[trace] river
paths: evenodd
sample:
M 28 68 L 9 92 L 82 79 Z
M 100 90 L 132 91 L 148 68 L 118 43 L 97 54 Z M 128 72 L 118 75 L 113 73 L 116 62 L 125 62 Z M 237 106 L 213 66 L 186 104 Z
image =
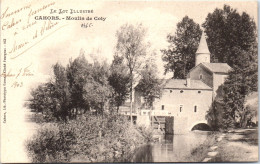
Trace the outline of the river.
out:
M 187 157 L 191 155 L 191 151 L 195 148 L 202 144 L 206 139 L 209 133 L 210 132 L 204 131 L 192 131 L 188 133 L 180 135 L 165 135 L 159 136 L 160 138 L 160 142 L 153 143 L 145 145 L 139 148 L 135 151 L 135 153 L 131 159 L 126 159 L 123 161 L 128 162 L 188 162 Z M 32 119 L 32 113 L 27 110 L 25 110 L 25 122 L 27 126 L 28 132 L 25 138 L 23 139 L 25 140 L 31 137 L 36 131 L 38 127 L 38 126 Z
M 188 162 L 187 159 L 191 154 L 192 150 L 202 144 L 206 139 L 209 133 L 210 132 L 202 131 L 192 131 L 188 133 L 180 135 L 171 135 L 159 136 L 161 137 L 161 141 L 143 146 L 136 150 L 136 152 L 130 161 L 133 162 Z

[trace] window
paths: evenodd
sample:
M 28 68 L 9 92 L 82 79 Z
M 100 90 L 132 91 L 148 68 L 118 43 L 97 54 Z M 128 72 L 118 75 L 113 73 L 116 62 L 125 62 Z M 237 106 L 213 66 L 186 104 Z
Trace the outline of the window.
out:
M 172 93 L 172 90 L 170 90 L 170 93 Z
M 194 108 L 194 112 L 197 112 L 197 106 L 195 104 Z
M 164 105 L 162 105 L 162 110 L 164 110 Z
M 201 91 L 198 91 L 198 93 L 201 93 Z
M 183 93 L 183 90 L 181 90 L 180 93 Z
M 183 105 L 180 105 L 180 111 L 181 113 L 183 109 Z
M 201 73 L 199 76 L 199 79 L 202 79 L 203 77 Z

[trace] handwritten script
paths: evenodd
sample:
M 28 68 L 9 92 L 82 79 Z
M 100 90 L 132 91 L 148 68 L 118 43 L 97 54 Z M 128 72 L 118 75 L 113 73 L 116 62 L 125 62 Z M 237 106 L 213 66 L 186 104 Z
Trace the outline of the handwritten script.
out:
M 1 15 L 1 19 L 2 23 L 1 28 L 2 32 L 8 35 L 8 40 L 7 55 L 12 61 L 20 56 L 21 56 L 27 51 L 35 46 L 43 40 L 53 34 L 64 26 L 66 26 L 58 21 L 52 20 L 36 21 L 34 17 L 39 14 L 48 13 L 50 7 L 52 7 L 56 4 L 53 2 L 45 3 L 47 4 L 28 4 L 21 7 L 17 8 L 7 6 L 3 11 Z

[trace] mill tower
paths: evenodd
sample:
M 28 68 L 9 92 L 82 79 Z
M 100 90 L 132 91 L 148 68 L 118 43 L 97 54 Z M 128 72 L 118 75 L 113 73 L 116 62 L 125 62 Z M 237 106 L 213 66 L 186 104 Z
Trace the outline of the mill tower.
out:
M 196 52 L 195 65 L 196 66 L 201 63 L 210 63 L 210 54 L 207 44 L 204 32 L 202 32 L 202 35 L 200 41 L 199 46 Z

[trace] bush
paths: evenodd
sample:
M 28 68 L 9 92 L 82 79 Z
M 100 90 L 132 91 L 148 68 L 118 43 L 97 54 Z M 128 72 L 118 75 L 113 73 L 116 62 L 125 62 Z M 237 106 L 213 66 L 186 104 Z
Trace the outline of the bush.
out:
M 72 129 L 68 128 L 69 127 L 60 126 L 57 124 L 45 124 L 39 131 L 38 129 L 37 135 L 33 136 L 32 140 L 27 141 L 27 149 L 29 153 L 29 157 L 33 158 L 32 159 L 32 162 L 68 162 L 71 149 L 71 145 L 75 144 L 75 134 Z
M 154 140 L 153 135 L 155 132 L 153 131 L 155 130 L 150 127 L 142 126 L 138 126 L 138 128 L 139 132 L 143 135 L 141 136 L 144 136 L 145 140 L 149 142 L 153 142 Z
M 135 149 L 141 145 L 149 141 L 151 133 L 146 131 L 146 129 L 136 127 L 135 125 L 131 125 L 127 118 L 117 115 L 111 115 L 100 117 L 89 115 L 83 115 L 76 120 L 72 120 L 66 123 L 50 124 L 45 125 L 32 139 L 27 142 L 27 150 L 33 162 L 110 162 L 121 161 L 131 156 Z

